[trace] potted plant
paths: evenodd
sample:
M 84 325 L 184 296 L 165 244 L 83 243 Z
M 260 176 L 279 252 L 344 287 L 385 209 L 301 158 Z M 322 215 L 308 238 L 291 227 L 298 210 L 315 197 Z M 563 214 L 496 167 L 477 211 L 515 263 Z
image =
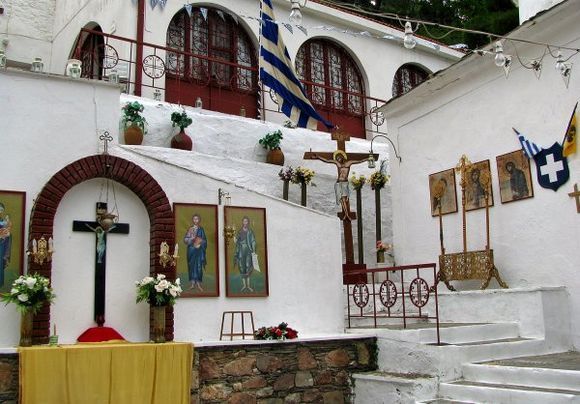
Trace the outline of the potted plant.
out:
M 188 116 L 185 110 L 181 112 L 173 112 L 171 115 L 172 127 L 179 127 L 180 131 L 172 138 L 171 143 L 172 148 L 191 151 L 193 146 L 192 139 L 185 133 L 184 129 L 192 124 L 192 119 Z
M 123 116 L 121 121 L 124 132 L 125 144 L 132 145 L 139 145 L 143 142 L 143 137 L 147 132 L 147 120 L 140 114 L 144 111 L 144 106 L 138 102 L 135 101 L 126 103 L 122 108 L 123 112 Z
M 165 342 L 165 311 L 167 306 L 175 304 L 182 291 L 180 284 L 180 279 L 178 278 L 173 282 L 167 280 L 165 275 L 161 274 L 157 274 L 156 278 L 148 276 L 140 281 L 136 282 L 137 294 L 136 302 L 146 301 L 151 305 L 153 314 L 152 320 L 153 326 L 153 342 Z
M 278 326 L 262 327 L 254 332 L 254 340 L 277 340 L 294 339 L 298 337 L 298 331 L 295 330 L 288 326 L 288 324 L 282 321 Z
M 284 155 L 280 147 L 280 143 L 283 138 L 283 133 L 279 130 L 272 132 L 267 134 L 259 140 L 259 144 L 263 147 L 268 150 L 266 161 L 268 163 L 279 165 L 284 165 Z
M 36 273 L 32 275 L 22 275 L 13 282 L 10 292 L 1 295 L 1 300 L 7 304 L 14 303 L 21 314 L 20 346 L 32 346 L 32 340 L 33 317 L 42 307 L 45 302 L 50 303 L 54 300 L 55 296 L 51 287 L 48 279 Z

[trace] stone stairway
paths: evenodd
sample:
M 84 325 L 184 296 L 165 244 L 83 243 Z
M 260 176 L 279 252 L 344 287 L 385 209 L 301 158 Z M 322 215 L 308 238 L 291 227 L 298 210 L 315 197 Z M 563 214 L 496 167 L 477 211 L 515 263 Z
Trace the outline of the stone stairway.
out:
M 379 369 L 375 372 L 355 374 L 355 403 L 475 403 L 484 402 L 495 403 L 576 402 L 580 394 L 580 382 L 573 370 L 568 370 L 561 384 L 533 379 L 538 371 L 506 364 L 515 358 L 570 351 L 569 323 L 566 293 L 563 288 L 531 288 L 505 291 L 477 291 L 441 294 L 439 309 L 441 314 L 440 334 L 442 345 L 436 346 L 436 328 L 432 322 L 416 322 L 404 328 L 400 325 L 386 324 L 379 328 L 352 328 L 346 332 L 370 334 L 377 336 Z M 557 369 L 539 372 L 550 376 L 549 379 L 561 380 L 562 371 Z

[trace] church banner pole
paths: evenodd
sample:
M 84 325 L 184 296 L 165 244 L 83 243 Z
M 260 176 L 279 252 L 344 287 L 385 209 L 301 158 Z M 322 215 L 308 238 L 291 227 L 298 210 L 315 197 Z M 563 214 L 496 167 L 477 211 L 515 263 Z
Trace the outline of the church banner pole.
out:
M 364 264 L 364 252 L 363 245 L 364 247 L 363 236 L 363 225 L 362 206 L 362 202 L 361 187 L 356 190 L 357 215 L 358 222 L 357 223 L 357 231 L 358 253 L 358 264 Z

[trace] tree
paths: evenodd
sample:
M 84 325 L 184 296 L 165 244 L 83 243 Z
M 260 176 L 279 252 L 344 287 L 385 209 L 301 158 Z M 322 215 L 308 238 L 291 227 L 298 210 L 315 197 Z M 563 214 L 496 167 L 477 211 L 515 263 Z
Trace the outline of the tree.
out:
M 341 3 L 356 6 L 367 11 L 396 14 L 404 19 L 400 21 L 402 27 L 405 18 L 415 19 L 450 26 L 487 32 L 498 35 L 504 35 L 519 25 L 518 11 L 511 0 L 350 0 L 346 0 Z M 473 49 L 489 43 L 491 38 L 485 35 L 468 33 L 457 31 L 451 32 L 445 28 L 429 25 L 421 25 L 417 34 L 438 40 L 448 45 L 463 43 Z M 397 19 L 375 17 L 391 24 L 398 24 Z

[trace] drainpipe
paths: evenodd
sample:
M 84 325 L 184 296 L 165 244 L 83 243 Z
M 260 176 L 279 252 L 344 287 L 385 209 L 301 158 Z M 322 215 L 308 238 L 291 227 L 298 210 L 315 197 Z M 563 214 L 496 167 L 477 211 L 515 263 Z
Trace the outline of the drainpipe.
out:
M 146 0 L 138 0 L 137 20 L 136 47 L 135 81 L 134 95 L 141 96 L 142 77 L 143 49 L 144 30 L 145 18 L 145 4 Z

